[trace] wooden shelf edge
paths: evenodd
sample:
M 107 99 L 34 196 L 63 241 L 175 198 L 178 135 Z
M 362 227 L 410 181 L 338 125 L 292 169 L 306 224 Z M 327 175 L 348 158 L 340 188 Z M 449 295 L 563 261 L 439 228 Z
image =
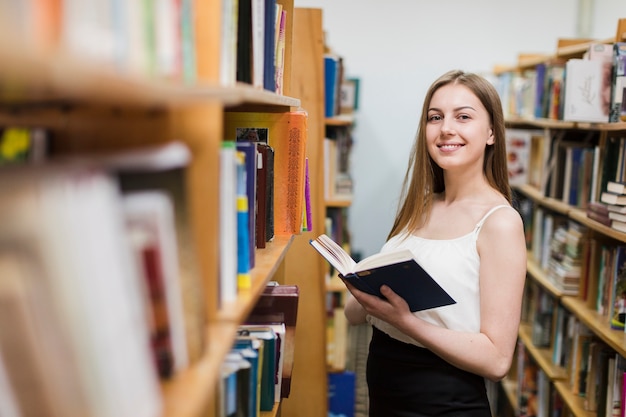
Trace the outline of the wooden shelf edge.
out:
M 325 121 L 325 126 L 350 126 L 354 124 L 355 118 L 353 114 L 344 114 L 326 118 Z
M 123 102 L 125 107 L 167 107 L 196 104 L 220 103 L 227 107 L 247 103 L 269 106 L 300 107 L 300 100 L 242 84 L 227 86 L 207 84 L 188 84 L 183 81 L 173 81 L 157 78 L 152 78 L 121 72 L 112 63 L 88 62 L 84 59 L 60 49 L 52 51 L 38 49 L 25 42 L 0 39 L 0 59 L 3 63 L 0 74 L 4 80 L 10 80 L 10 88 L 3 87 L 0 96 L 0 101 L 6 105 L 14 106 L 38 103 L 71 103 L 76 102 L 118 106 Z
M 561 290 L 559 290 L 553 282 L 548 278 L 546 274 L 541 268 L 537 261 L 533 258 L 531 254 L 528 254 L 527 267 L 527 272 L 533 279 L 536 282 L 540 285 L 552 295 L 556 298 L 560 298 L 564 296 Z
M 512 117 L 505 121 L 507 127 L 531 128 L 566 129 L 591 130 L 604 131 L 611 131 L 615 132 L 622 131 L 626 131 L 626 122 L 611 122 L 602 123 L 580 122 L 569 121 L 549 119 L 531 119 Z
M 574 207 L 553 198 L 543 196 L 538 189 L 529 184 L 515 186 L 515 189 L 519 191 L 540 205 L 548 209 L 566 216 L 591 229 L 611 238 L 622 242 L 626 242 L 626 233 L 621 232 L 610 227 L 604 225 L 587 217 L 586 212 L 580 208 Z
M 338 197 L 326 199 L 325 202 L 325 206 L 330 207 L 340 208 L 343 207 L 350 207 L 352 204 L 352 196 L 341 196 L 343 197 Z
M 537 348 L 532 342 L 532 331 L 529 324 L 524 323 L 520 325 L 519 332 L 519 336 L 528 351 L 535 361 L 551 380 L 559 380 L 567 378 L 567 373 L 565 369 L 555 365 L 552 361 L 552 354 L 549 348 Z
M 218 320 L 229 322 L 240 323 L 244 321 L 267 284 L 273 277 L 284 258 L 290 246 L 294 239 L 293 235 L 289 236 L 276 236 L 272 242 L 268 242 L 266 248 L 257 250 L 256 254 L 255 267 L 251 270 L 252 278 L 252 288 L 240 291 L 236 300 L 232 302 L 224 304 L 218 314 Z
M 596 412 L 588 411 L 584 409 L 584 398 L 573 394 L 571 391 L 571 389 L 567 383 L 563 381 L 553 381 L 555 387 L 557 391 L 567 406 L 572 412 L 575 417 L 596 417 Z
M 185 370 L 178 373 L 170 380 L 162 382 L 161 386 L 164 400 L 164 416 L 173 417 L 194 417 L 205 415 L 208 405 L 213 401 L 222 362 L 232 346 L 232 342 L 236 335 L 237 327 L 235 323 L 220 322 L 209 325 L 207 331 L 207 349 L 200 360 Z
M 586 306 L 585 302 L 576 297 L 562 297 L 562 304 L 567 308 L 595 334 L 598 336 L 614 350 L 623 356 L 626 356 L 626 333 L 622 330 L 611 329 L 607 317 L 601 315 L 597 312 L 590 309 Z

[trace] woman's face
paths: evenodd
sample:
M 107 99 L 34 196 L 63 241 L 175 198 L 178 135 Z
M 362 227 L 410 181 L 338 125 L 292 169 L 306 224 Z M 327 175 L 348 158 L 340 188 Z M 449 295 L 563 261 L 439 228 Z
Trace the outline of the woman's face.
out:
M 495 143 L 492 131 L 488 112 L 472 91 L 463 85 L 455 84 L 448 84 L 438 89 L 432 97 L 427 113 L 426 134 L 428 151 L 432 159 L 444 170 L 466 169 L 472 166 L 479 166 L 481 170 L 486 146 Z

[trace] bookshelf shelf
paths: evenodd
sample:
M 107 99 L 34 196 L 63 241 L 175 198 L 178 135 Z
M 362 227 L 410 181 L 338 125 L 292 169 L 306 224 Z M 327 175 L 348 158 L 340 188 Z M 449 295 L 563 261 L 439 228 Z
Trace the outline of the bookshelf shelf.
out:
M 233 340 L 237 330 L 237 323 L 229 322 L 217 322 L 208 326 L 207 339 L 211 341 L 199 361 L 187 369 L 177 374 L 170 380 L 161 384 L 164 401 L 164 415 L 170 417 L 194 417 L 202 415 L 207 406 L 214 400 L 214 396 L 217 386 L 217 377 L 222 361 L 231 347 L 229 343 L 218 343 L 219 340 Z
M 352 204 L 352 196 L 348 196 L 350 197 L 341 198 L 327 199 L 324 204 L 328 207 L 338 207 L 336 208 L 345 207 L 343 208 L 350 207 Z
M 613 349 L 622 356 L 626 356 L 626 334 L 624 331 L 611 329 L 608 323 L 608 319 L 596 312 L 589 309 L 582 300 L 571 296 L 566 296 L 561 299 L 564 306 L 574 313 L 589 329 Z
M 326 126 L 343 126 L 348 127 L 352 126 L 355 122 L 355 116 L 352 114 L 342 114 L 331 117 L 326 117 L 325 122 Z
M 255 301 L 263 291 L 266 285 L 277 273 L 293 241 L 294 236 L 276 236 L 272 242 L 268 242 L 266 248 L 262 249 L 257 249 L 256 256 L 255 267 L 251 270 L 252 280 L 252 287 L 248 290 L 241 290 L 238 295 L 237 300 L 222 306 L 218 315 L 219 320 L 227 322 L 241 323 L 248 315 L 254 305 Z
M 583 403 L 584 399 L 582 397 L 574 395 L 571 390 L 568 384 L 564 382 L 560 381 L 555 381 L 554 384 L 557 391 L 565 403 L 572 413 L 574 417 L 596 417 L 597 414 L 595 412 L 587 411 L 584 408 Z
M 220 85 L 222 0 L 208 0 L 194 5 L 194 18 L 205 23 L 194 29 L 195 46 L 203 52 L 196 62 L 196 81 L 188 82 L 123 72 L 112 63 L 99 62 L 69 51 L 62 44 L 42 47 L 27 35 L 28 28 L 13 31 L 9 21 L 14 10 L 5 5 L 0 6 L 0 61 L 0 126 L 36 126 L 49 130 L 55 140 L 49 159 L 63 160 L 82 153 L 93 155 L 109 152 L 120 152 L 178 141 L 190 149 L 191 157 L 176 191 L 181 191 L 188 238 L 177 250 L 181 256 L 179 276 L 185 295 L 194 294 L 193 312 L 185 310 L 185 320 L 193 321 L 193 339 L 204 341 L 190 349 L 189 365 L 172 376 L 157 380 L 164 407 L 162 417 L 216 417 L 222 365 L 237 335 L 237 329 L 254 307 L 269 280 L 290 285 L 294 280 L 303 289 L 297 325 L 314 331 L 318 342 L 296 343 L 298 376 L 294 379 L 289 399 L 276 403 L 272 411 L 260 413 L 264 417 L 274 417 L 310 401 L 314 404 L 298 415 L 326 417 L 326 383 L 323 332 L 324 327 L 321 260 L 313 251 L 303 252 L 299 235 L 278 235 L 262 249 L 256 250 L 251 289 L 239 291 L 234 301 L 219 305 L 219 232 L 221 224 L 219 202 L 220 175 L 218 169 L 225 113 L 248 108 L 264 113 L 284 113 L 302 108 L 307 111 L 310 135 L 306 153 L 313 173 L 322 172 L 321 161 L 315 148 L 323 146 L 315 128 L 323 131 L 323 111 L 316 108 L 323 99 L 295 90 L 303 85 L 313 89 L 321 84 L 314 76 L 321 73 L 321 11 L 319 22 L 319 52 L 296 47 L 314 39 L 302 35 L 298 24 L 315 24 L 294 7 L 293 0 L 277 0 L 289 18 L 286 36 L 284 95 L 240 83 Z M 312 191 L 318 208 L 316 223 L 322 225 L 321 216 L 323 189 L 316 188 L 317 180 Z M 305 274 L 293 272 L 294 259 L 303 265 L 319 264 L 318 269 L 308 268 Z M 193 288 L 182 281 L 192 276 L 196 282 Z M 303 63 L 308 59 L 313 63 L 320 59 L 319 68 Z M 319 291 L 310 291 L 309 286 L 319 287 Z M 286 179 L 276 177 L 279 185 Z
M 610 324 L 616 308 L 614 302 L 617 290 L 621 291 L 622 263 L 619 248 L 626 244 L 626 234 L 588 217 L 589 201 L 599 201 L 608 180 L 619 180 L 624 168 L 621 145 L 626 139 L 626 121 L 610 122 L 608 114 L 604 122 L 570 121 L 562 118 L 600 120 L 605 118 L 568 114 L 567 96 L 561 94 L 568 89 L 568 80 L 576 66 L 566 67 L 568 60 L 593 56 L 592 44 L 610 45 L 622 40 L 626 19 L 618 19 L 617 37 L 606 39 L 560 39 L 554 54 L 519 54 L 517 65 L 494 68 L 501 90 L 508 100 L 520 92 L 505 89 L 528 82 L 526 88 L 541 76 L 544 69 L 546 78 L 561 89 L 541 89 L 542 84 L 534 83 L 530 90 L 544 96 L 518 102 L 504 100 L 507 129 L 528 130 L 529 184 L 513 186 L 519 199 L 520 211 L 528 228 L 527 284 L 522 323 L 519 330 L 519 341 L 549 378 L 544 398 L 556 391 L 563 400 L 564 407 L 577 417 L 595 416 L 584 399 L 585 389 L 591 389 L 589 379 L 584 386 L 578 383 L 579 372 L 586 370 L 590 376 L 590 366 L 604 366 L 599 372 L 607 372 L 606 363 L 598 365 L 597 349 L 613 359 L 626 356 L 626 335 L 623 330 L 612 329 Z M 557 283 L 559 274 L 568 283 L 580 282 L 579 295 L 567 295 Z M 511 369 L 511 379 L 528 369 L 532 375 L 532 368 Z M 524 386 L 514 388 L 518 395 L 531 395 Z M 537 340 L 549 347 L 539 349 L 533 345 L 533 336 Z M 545 403 L 539 414 L 556 412 Z M 518 367 L 533 366 L 524 364 L 521 350 L 518 357 Z M 585 155 L 586 161 L 577 158 L 575 167 L 573 154 Z M 563 368 L 553 366 L 552 355 L 556 360 Z M 543 118 L 527 117 L 540 114 L 549 115 Z M 622 389 L 607 382 L 609 389 Z M 597 310 L 594 305 L 603 300 Z M 515 407 L 513 399 L 508 400 Z
M 519 336 L 532 357 L 551 380 L 561 380 L 567 378 L 567 374 L 566 370 L 558 366 L 555 366 L 552 361 L 552 354 L 550 349 L 546 348 L 538 348 L 533 345 L 531 335 L 532 331 L 529 324 L 520 324 Z
M 7 80 L 0 89 L 0 102 L 9 106 L 41 104 L 76 104 L 85 103 L 133 107 L 173 107 L 214 102 L 227 107 L 250 103 L 269 106 L 299 107 L 300 103 L 299 99 L 281 95 L 241 83 L 231 86 L 222 86 L 204 81 L 195 84 L 159 79 L 149 79 L 143 76 L 134 76 L 115 69 L 112 65 L 85 61 L 85 59 L 60 50 L 46 51 L 37 50 L 22 39 L 17 40 L 3 31 L 0 42 L 0 60 L 4 63 L 0 69 L 0 78 Z
M 548 279 L 547 275 L 540 266 L 530 253 L 529 253 L 527 257 L 528 258 L 527 265 L 527 271 L 530 276 L 539 284 L 552 295 L 557 298 L 562 296 L 562 292 L 555 286 L 553 282 Z

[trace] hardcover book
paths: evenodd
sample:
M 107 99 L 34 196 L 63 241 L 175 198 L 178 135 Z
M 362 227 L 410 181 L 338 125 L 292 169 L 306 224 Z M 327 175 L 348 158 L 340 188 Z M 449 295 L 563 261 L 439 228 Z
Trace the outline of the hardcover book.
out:
M 416 261 L 409 250 L 394 251 L 374 254 L 356 263 L 345 250 L 326 235 L 321 235 L 309 243 L 338 271 L 342 280 L 351 284 L 361 291 L 384 298 L 380 291 L 381 285 L 387 285 L 407 302 L 412 312 L 450 305 L 456 302 Z
M 563 119 L 570 121 L 597 122 L 608 122 L 609 115 L 608 108 L 603 101 L 604 81 L 604 63 L 599 60 L 569 59 L 566 64 L 565 98 L 564 113 Z

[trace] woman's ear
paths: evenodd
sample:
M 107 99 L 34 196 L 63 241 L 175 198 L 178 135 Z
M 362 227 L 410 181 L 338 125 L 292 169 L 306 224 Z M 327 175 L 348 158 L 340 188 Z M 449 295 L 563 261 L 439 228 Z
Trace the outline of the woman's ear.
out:
M 489 129 L 489 135 L 487 140 L 487 144 L 489 145 L 493 145 L 495 143 L 495 139 L 493 134 L 493 130 L 491 129 Z

